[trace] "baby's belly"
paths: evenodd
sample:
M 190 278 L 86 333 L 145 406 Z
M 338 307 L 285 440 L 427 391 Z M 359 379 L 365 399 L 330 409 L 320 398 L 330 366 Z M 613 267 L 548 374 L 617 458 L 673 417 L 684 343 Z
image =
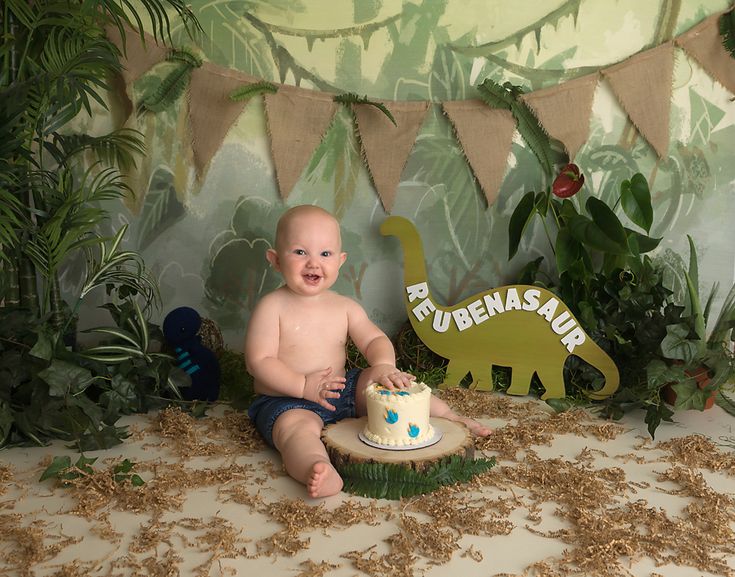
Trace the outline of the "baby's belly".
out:
M 285 354 L 281 355 L 281 360 L 294 371 L 301 373 L 307 374 L 328 368 L 332 368 L 332 374 L 342 376 L 345 374 L 345 369 L 346 357 L 343 349 L 328 351 L 321 349 L 308 352 L 302 351 L 294 351 L 289 354 Z

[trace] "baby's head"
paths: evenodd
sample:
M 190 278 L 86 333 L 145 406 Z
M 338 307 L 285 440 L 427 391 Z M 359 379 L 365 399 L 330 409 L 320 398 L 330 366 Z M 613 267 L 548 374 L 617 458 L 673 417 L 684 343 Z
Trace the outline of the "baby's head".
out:
M 337 279 L 339 269 L 346 259 L 346 255 L 341 249 L 341 238 L 339 222 L 327 211 L 314 205 L 300 205 L 292 208 L 285 212 L 279 220 L 276 231 L 275 248 L 267 250 L 266 257 L 273 267 L 282 274 L 287 286 L 294 292 L 304 295 L 314 295 L 330 288 Z
M 325 234 L 335 235 L 333 240 L 336 244 L 338 250 L 341 250 L 341 234 L 339 224 L 330 212 L 315 205 L 300 205 L 291 208 L 282 215 L 277 223 L 275 243 L 276 250 L 280 251 L 284 243 L 289 242 L 293 234 L 309 229 L 321 231 Z

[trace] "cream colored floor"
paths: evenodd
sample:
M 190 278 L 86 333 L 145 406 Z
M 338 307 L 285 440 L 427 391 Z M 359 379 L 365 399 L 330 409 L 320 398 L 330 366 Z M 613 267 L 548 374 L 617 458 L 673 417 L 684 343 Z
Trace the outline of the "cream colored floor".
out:
M 53 481 L 37 482 L 50 457 L 68 454 L 76 461 L 77 454 L 59 443 L 43 448 L 14 448 L 0 452 L 0 463 L 9 478 L 0 483 L 0 574 L 10 577 L 25 575 L 70 577 L 78 575 L 326 575 L 335 577 L 365 575 L 343 554 L 373 547 L 375 557 L 390 553 L 389 537 L 401 533 L 400 514 L 407 515 L 423 523 L 437 520 L 414 510 L 411 503 L 370 499 L 344 494 L 322 500 L 306 499 L 301 486 L 279 472 L 280 458 L 269 449 L 249 452 L 239 449 L 237 437 L 228 438 L 222 420 L 215 431 L 206 432 L 206 419 L 192 426 L 193 439 L 205 447 L 228 446 L 231 455 L 205 456 L 180 455 L 176 438 L 143 431 L 156 422 L 156 415 L 126 417 L 122 424 L 130 425 L 136 434 L 120 447 L 86 455 L 100 457 L 94 468 L 100 470 L 124 457 L 136 462 L 149 492 L 156 487 L 156 479 L 170 464 L 182 463 L 186 471 L 200 470 L 190 478 L 184 475 L 165 494 L 183 496 L 179 507 L 162 501 L 158 532 L 142 533 L 155 514 L 156 499 L 141 502 L 140 511 L 124 510 L 115 502 L 97 511 L 97 521 L 73 512 L 79 501 L 71 489 L 53 485 Z M 692 500 L 672 493 L 680 489 L 657 475 L 671 466 L 655 443 L 699 433 L 713 440 L 725 456 L 735 455 L 735 418 L 715 407 L 710 411 L 678 413 L 675 424 L 662 424 L 653 443 L 648 439 L 641 412 L 627 416 L 620 424 L 622 429 L 615 440 L 602 441 L 590 435 L 556 434 L 550 444 L 531 447 L 541 458 L 580 463 L 580 454 L 592 455 L 589 469 L 622 470 L 630 489 L 624 498 L 633 501 L 645 500 L 647 507 L 664 509 L 674 520 L 685 515 L 684 505 Z M 566 528 L 555 514 L 556 502 L 541 503 L 537 511 L 528 511 L 527 488 L 491 482 L 485 487 L 470 488 L 465 496 L 475 505 L 515 502 L 513 510 L 495 517 L 513 527 L 507 535 L 462 535 L 449 561 L 433 565 L 430 556 L 416 554 L 405 574 L 473 576 L 521 575 L 535 562 L 544 561 L 553 568 L 570 545 L 537 533 Z M 364 512 L 372 505 L 383 507 L 372 525 L 361 523 L 351 527 L 313 528 L 313 519 L 324 511 L 336 508 L 348 501 Z M 691 577 L 710 574 L 689 566 L 657 566 L 651 558 L 630 559 L 620 556 L 621 566 L 635 576 Z M 299 535 L 305 540 L 295 554 L 273 550 L 272 543 L 287 545 L 286 538 L 277 536 L 285 527 L 275 520 L 275 504 L 291 504 L 292 524 L 308 528 Z M 697 469 L 709 487 L 730 499 L 735 498 L 735 469 L 717 472 Z M 186 490 L 187 478 L 197 485 L 205 471 L 221 470 L 229 465 L 240 465 L 238 473 Z M 497 416 L 480 419 L 499 430 L 517 423 L 517 415 L 504 418 Z M 499 461 L 492 473 L 499 473 L 503 467 L 523 467 L 523 458 L 516 462 Z M 719 555 L 735 574 L 735 557 L 731 552 Z M 12 559 L 25 549 L 31 558 L 14 567 Z M 527 399 L 513 399 L 514 407 L 530 402 L 535 409 L 546 405 Z M 227 544 L 213 526 L 230 530 Z M 732 502 L 724 501 L 731 520 L 735 518 Z M 401 574 L 393 569 L 375 575 Z M 105 534 L 105 528 L 114 530 L 115 535 Z M 222 407 L 213 416 L 222 416 Z M 601 422 L 591 416 L 590 423 Z M 108 518 L 109 526 L 99 519 Z

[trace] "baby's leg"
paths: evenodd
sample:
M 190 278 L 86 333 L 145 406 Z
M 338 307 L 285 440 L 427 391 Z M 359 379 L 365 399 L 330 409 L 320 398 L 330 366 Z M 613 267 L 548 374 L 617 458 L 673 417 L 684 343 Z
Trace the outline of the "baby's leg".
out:
M 492 430 L 481 423 L 468 417 L 461 416 L 452 411 L 448 404 L 444 401 L 432 395 L 430 405 L 430 416 L 444 418 L 453 421 L 464 423 L 474 435 L 480 437 L 490 435 Z
M 290 409 L 279 416 L 274 425 L 273 432 L 274 443 L 281 455 L 287 472 L 291 477 L 305 485 L 309 496 L 316 498 L 333 495 L 339 492 L 343 485 L 343 481 L 331 463 L 321 440 L 323 421 L 316 413 L 303 409 Z

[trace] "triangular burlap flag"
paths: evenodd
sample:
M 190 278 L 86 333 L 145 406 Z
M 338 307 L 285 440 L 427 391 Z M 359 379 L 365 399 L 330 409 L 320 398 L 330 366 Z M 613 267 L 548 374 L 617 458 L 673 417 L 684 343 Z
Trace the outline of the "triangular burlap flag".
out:
M 452 122 L 456 134 L 475 176 L 484 192 L 489 205 L 493 204 L 497 197 L 507 166 L 507 159 L 510 152 L 515 125 L 511 111 L 491 108 L 479 100 L 466 100 L 464 101 L 448 101 L 443 103 L 443 109 Z
M 242 113 L 248 101 L 233 102 L 229 97 L 232 91 L 244 84 L 252 84 L 259 80 L 234 70 L 219 67 L 210 63 L 204 63 L 201 67 L 193 69 L 189 89 L 189 116 L 192 134 L 192 146 L 197 177 L 201 178 L 210 160 L 221 146 L 228 131 Z
M 429 102 L 409 101 L 383 102 L 396 120 L 395 126 L 386 115 L 375 106 L 367 104 L 354 104 L 353 109 L 356 117 L 363 153 L 373 182 L 386 212 L 391 211 L 402 172 L 426 113 L 429 107 Z
M 138 33 L 129 27 L 125 25 L 125 44 L 118 28 L 114 26 L 107 26 L 106 31 L 107 37 L 115 44 L 122 53 L 121 62 L 123 66 L 122 75 L 126 85 L 132 83 L 155 65 L 164 60 L 169 49 L 164 45 L 159 45 L 151 34 L 145 33 L 145 46 Z
M 521 97 L 532 110 L 542 127 L 549 135 L 562 143 L 567 151 L 570 159 L 573 160 L 580 147 L 585 143 L 588 137 L 590 120 L 594 95 L 598 82 L 599 75 L 595 73 L 565 82 L 559 85 L 525 94 Z
M 722 13 L 718 13 L 707 18 L 683 34 L 676 38 L 675 42 L 680 47 L 690 56 L 712 77 L 732 93 L 735 93 L 735 60 L 727 51 L 722 44 L 722 39 L 719 33 L 718 20 Z
M 266 114 L 277 181 L 282 198 L 286 199 L 293 188 L 333 119 L 337 105 L 330 94 L 307 90 L 291 86 L 280 86 L 276 94 L 265 94 Z
M 662 159 L 668 156 L 669 136 L 669 127 L 674 61 L 674 47 L 672 42 L 667 42 L 657 47 L 637 54 L 603 71 L 621 105 L 642 136 L 647 140 Z

